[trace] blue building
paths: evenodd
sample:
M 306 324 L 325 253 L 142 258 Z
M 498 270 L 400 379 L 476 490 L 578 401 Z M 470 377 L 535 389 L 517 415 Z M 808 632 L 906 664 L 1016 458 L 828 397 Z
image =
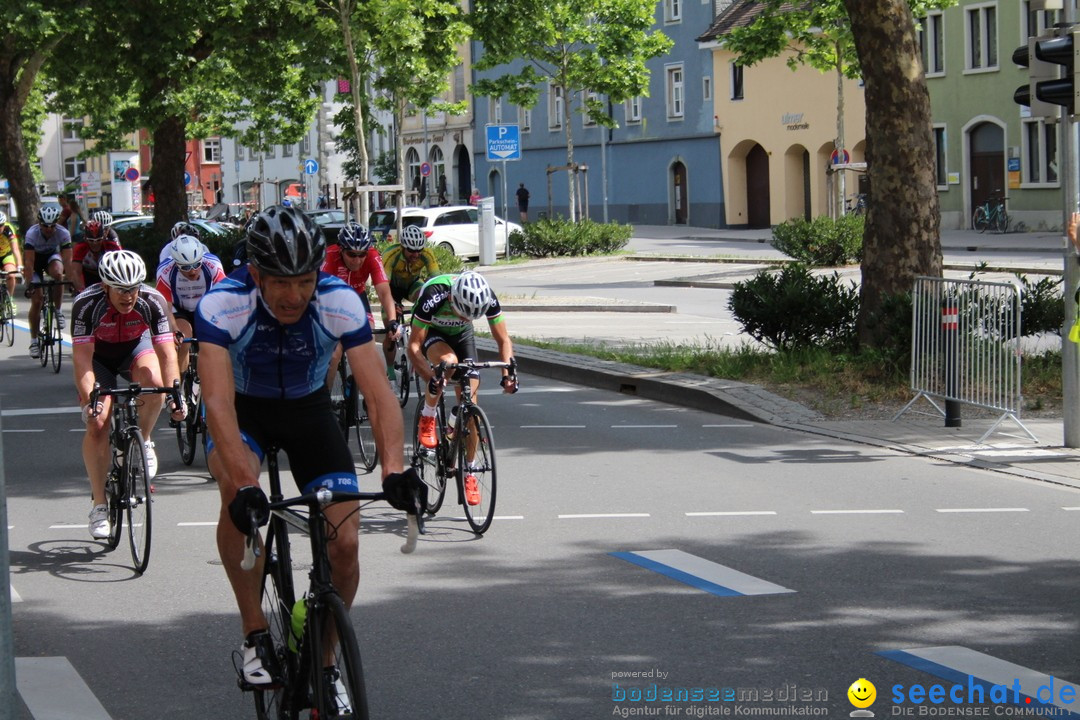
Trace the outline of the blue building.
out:
M 575 162 L 588 168 L 577 176 L 582 186 L 579 196 L 591 219 L 601 221 L 606 217 L 614 221 L 644 224 L 689 224 L 706 227 L 723 227 L 725 214 L 720 143 L 713 103 L 714 88 L 712 54 L 700 48 L 696 38 L 713 22 L 713 0 L 658 0 L 655 26 L 675 43 L 667 55 L 650 61 L 649 94 L 621 103 L 608 103 L 608 113 L 619 126 L 611 130 L 590 122 L 579 110 L 584 98 L 571 96 Z M 562 97 L 545 84 L 533 109 L 512 106 L 506 98 L 475 98 L 474 174 L 481 194 L 495 196 L 497 212 L 502 213 L 504 182 L 511 219 L 516 219 L 514 192 L 521 182 L 530 190 L 530 220 L 545 215 L 568 216 L 568 172 L 548 169 L 567 166 L 566 135 L 562 126 Z M 519 124 L 523 157 L 519 160 L 504 163 L 486 160 L 486 124 Z M 476 75 L 494 78 L 519 69 L 520 62 Z M 473 43 L 473 58 L 483 55 L 482 43 Z

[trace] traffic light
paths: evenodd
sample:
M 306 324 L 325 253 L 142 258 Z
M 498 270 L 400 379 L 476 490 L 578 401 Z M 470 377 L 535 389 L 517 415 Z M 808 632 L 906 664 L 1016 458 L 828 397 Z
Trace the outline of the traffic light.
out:
M 1076 58 L 1080 50 L 1080 29 L 1071 28 L 1062 35 L 1029 38 L 1027 46 L 1022 46 L 1013 53 L 1013 61 L 1018 65 L 1029 68 L 1029 85 L 1018 87 L 1014 94 L 1014 99 L 1018 104 L 1029 106 L 1033 117 L 1057 117 L 1056 106 L 1064 106 L 1069 114 L 1076 114 L 1080 108 L 1077 92 L 1080 88 L 1075 74 L 1080 68 L 1080 59 Z M 1058 75 L 1060 67 L 1064 67 L 1064 77 Z

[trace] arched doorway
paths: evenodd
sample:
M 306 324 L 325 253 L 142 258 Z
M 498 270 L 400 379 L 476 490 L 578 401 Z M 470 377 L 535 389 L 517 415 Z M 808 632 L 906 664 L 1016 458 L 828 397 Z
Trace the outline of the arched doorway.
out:
M 686 224 L 688 220 L 688 201 L 686 168 L 683 162 L 676 160 L 671 166 L 672 207 L 674 224 Z
M 992 122 L 982 122 L 968 129 L 970 173 L 970 183 L 969 190 L 972 209 L 986 202 L 990 197 L 1004 194 L 1005 178 L 1004 128 Z
M 769 164 L 768 154 L 759 144 L 755 144 L 746 155 L 746 181 L 748 226 L 754 228 L 771 227 Z
M 464 145 L 458 145 L 455 150 L 456 184 L 456 204 L 467 204 L 472 188 L 472 174 L 470 154 Z

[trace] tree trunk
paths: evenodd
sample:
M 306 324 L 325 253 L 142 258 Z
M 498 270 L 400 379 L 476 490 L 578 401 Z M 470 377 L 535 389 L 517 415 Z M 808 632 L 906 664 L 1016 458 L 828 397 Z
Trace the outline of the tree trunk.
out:
M 578 212 L 576 199 L 577 189 L 577 174 L 574 159 L 574 148 L 568 88 L 564 85 L 562 89 L 563 107 L 563 122 L 565 126 L 568 168 L 567 172 L 569 192 L 569 203 L 568 208 L 570 222 L 577 222 Z
M 179 116 L 165 117 L 153 131 L 153 162 L 151 170 L 151 183 L 155 197 L 154 210 L 154 225 L 155 233 L 164 240 L 169 237 L 169 231 L 175 223 L 186 219 L 188 215 L 186 191 L 183 180 L 186 156 L 186 122 Z
M 343 33 L 344 47 L 350 70 L 351 92 L 354 116 L 354 129 L 357 147 L 359 174 L 357 181 L 358 187 L 369 185 L 369 156 L 365 138 L 366 134 L 362 103 L 363 80 L 355 54 L 355 46 L 352 35 L 351 20 L 353 3 L 339 0 L 339 15 Z M 359 216 L 354 220 L 366 225 L 369 214 L 369 191 L 363 190 L 360 194 L 360 205 Z
M 31 170 L 23 139 L 21 123 L 21 106 L 7 93 L 0 90 L 0 137 L 4 141 L 0 145 L 0 166 L 7 168 L 6 177 L 9 183 L 9 191 L 17 206 L 20 237 L 36 222 L 36 213 L 40 200 Z
M 911 10 L 906 0 L 845 0 L 865 81 L 866 124 L 869 189 L 862 261 L 861 307 L 857 325 L 861 344 L 873 343 L 872 319 L 886 296 L 910 292 L 916 275 L 941 276 L 942 260 L 939 231 L 940 210 L 935 177 L 935 156 L 932 133 L 930 104 Z

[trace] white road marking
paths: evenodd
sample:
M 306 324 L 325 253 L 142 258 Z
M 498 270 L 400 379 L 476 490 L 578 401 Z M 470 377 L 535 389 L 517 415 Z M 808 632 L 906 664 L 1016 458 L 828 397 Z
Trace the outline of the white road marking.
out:
M 650 517 L 650 513 L 595 513 L 593 514 L 563 514 L 557 515 L 558 519 L 595 519 L 618 518 L 643 518 Z
M 729 516 L 760 516 L 769 515 L 773 516 L 777 515 L 777 511 L 706 511 L 702 512 L 686 512 L 685 515 L 689 517 Z
M 722 596 L 737 596 L 790 593 L 795 591 L 677 549 L 646 551 L 616 552 L 612 555 L 705 591 Z
M 0 412 L 0 416 L 5 417 L 64 414 L 77 414 L 81 412 L 81 408 L 77 407 L 62 407 L 60 408 L 32 408 L 7 410 Z
M 12 603 L 23 602 L 21 597 L 13 586 L 9 586 L 10 588 L 10 597 Z
M 15 659 L 17 689 L 34 720 L 112 720 L 110 716 L 66 657 L 26 657 Z
M 903 514 L 904 510 L 894 509 L 853 509 L 851 510 L 813 510 L 809 512 L 813 515 L 843 515 L 866 514 Z
M 219 523 L 216 521 L 204 521 L 198 522 L 192 521 L 194 522 L 181 522 L 177 523 L 178 527 L 216 527 Z
M 37 433 L 44 432 L 44 428 L 40 429 L 4 429 L 3 432 L 6 433 Z
M 1063 510 L 1068 511 L 1080 511 L 1080 507 L 1062 507 Z
M 48 527 L 49 530 L 56 529 L 76 529 L 85 528 L 87 524 L 55 524 Z
M 935 512 L 942 513 L 990 513 L 1013 512 L 1029 512 L 1028 508 L 946 508 L 942 509 L 936 509 Z

